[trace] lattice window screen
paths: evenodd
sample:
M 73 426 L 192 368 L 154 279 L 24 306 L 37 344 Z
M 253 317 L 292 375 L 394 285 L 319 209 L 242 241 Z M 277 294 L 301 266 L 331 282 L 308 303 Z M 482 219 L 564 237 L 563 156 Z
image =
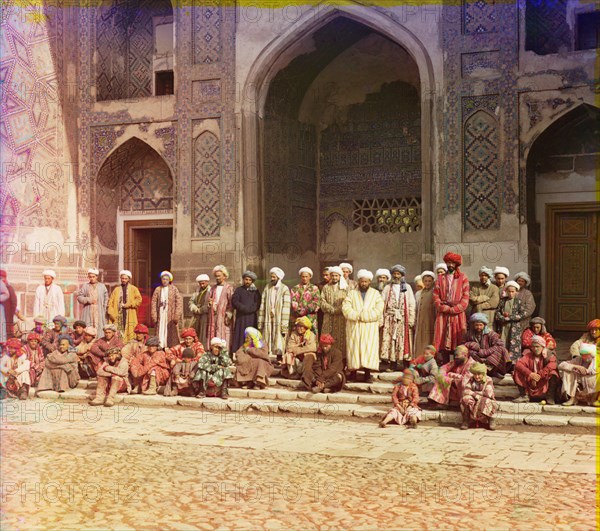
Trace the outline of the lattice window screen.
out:
M 353 200 L 353 229 L 361 228 L 363 232 L 384 233 L 407 233 L 419 231 L 421 227 L 421 198 L 400 198 L 398 199 L 373 199 Z

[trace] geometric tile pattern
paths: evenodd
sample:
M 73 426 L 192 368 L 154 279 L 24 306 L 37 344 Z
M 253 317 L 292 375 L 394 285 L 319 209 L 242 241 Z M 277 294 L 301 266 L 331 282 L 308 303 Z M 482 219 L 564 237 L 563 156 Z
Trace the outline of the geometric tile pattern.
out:
M 497 121 L 493 116 L 482 110 L 478 110 L 467 119 L 464 125 L 464 203 L 464 231 L 475 230 L 496 229 L 500 228 L 498 177 L 498 132 Z
M 55 103 L 60 99 L 57 88 L 61 73 L 58 69 L 61 63 L 56 60 L 57 46 L 56 23 L 62 20 L 52 11 L 52 18 L 44 16 L 40 5 L 12 1 L 2 2 L 0 37 L 0 226 L 42 226 L 62 229 L 66 227 L 65 205 L 66 201 L 65 185 L 68 181 L 70 168 L 62 166 L 62 137 L 64 133 L 62 109 Z
M 220 2 L 209 1 L 207 2 L 201 2 L 201 5 L 193 5 L 193 12 L 194 27 L 193 38 L 193 59 L 195 64 L 210 64 L 220 62 L 223 48 L 222 33 L 223 10 L 220 6 Z
M 401 198 L 393 199 L 354 200 L 353 225 L 354 229 L 360 228 L 363 232 L 384 233 L 403 233 L 419 231 L 421 226 L 421 205 L 420 198 Z
M 476 35 L 486 33 L 492 33 L 496 31 L 496 18 L 497 14 L 495 8 L 495 0 L 463 0 L 463 25 L 464 33 L 468 35 Z
M 194 143 L 194 197 L 193 234 L 197 237 L 218 237 L 220 233 L 220 201 L 222 164 L 221 163 L 221 147 L 220 142 L 216 135 L 209 131 L 204 131 L 196 139 Z
M 96 185 L 94 225 L 96 234 L 103 246 L 116 251 L 116 225 L 117 207 L 121 212 L 135 213 L 173 210 L 173 180 L 169 169 L 164 159 L 150 146 L 137 138 L 132 138 L 117 149 L 107 158 L 99 171 Z
M 152 78 L 153 74 L 152 61 L 154 45 L 153 32 L 154 34 L 153 17 L 164 16 L 173 16 L 170 1 L 160 0 L 114 0 L 110 7 L 100 7 L 96 9 L 96 79 L 97 101 L 152 96 Z
M 561 47 L 569 51 L 572 47 L 572 34 L 567 19 L 567 6 L 568 0 L 527 0 L 525 15 L 526 33 L 525 44 L 526 50 L 531 50 L 540 55 L 558 53 Z

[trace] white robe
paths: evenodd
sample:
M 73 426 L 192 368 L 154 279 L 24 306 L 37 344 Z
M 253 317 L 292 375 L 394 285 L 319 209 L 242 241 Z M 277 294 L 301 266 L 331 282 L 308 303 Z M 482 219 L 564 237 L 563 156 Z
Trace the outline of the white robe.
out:
M 49 287 L 48 293 L 46 293 L 46 285 L 41 285 L 36 289 L 35 296 L 33 313 L 34 317 L 40 315 L 44 316 L 45 322 L 50 323 L 55 316 L 60 315 L 65 316 L 65 309 L 64 296 L 61 288 L 53 282 Z
M 383 315 L 384 301 L 377 289 L 369 288 L 363 301 L 361 293 L 358 289 L 349 291 L 347 296 L 342 305 L 342 312 L 346 320 L 347 364 L 350 371 L 362 368 L 374 370 L 379 370 L 379 328 Z

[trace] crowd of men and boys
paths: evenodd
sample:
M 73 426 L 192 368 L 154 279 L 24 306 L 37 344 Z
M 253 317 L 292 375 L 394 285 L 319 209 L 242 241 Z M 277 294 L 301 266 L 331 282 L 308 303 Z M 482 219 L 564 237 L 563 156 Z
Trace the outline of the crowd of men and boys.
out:
M 213 268 L 213 284 L 207 273 L 197 276 L 198 289 L 188 302 L 192 320 L 189 328 L 183 328 L 183 298 L 168 270 L 160 274 L 161 283 L 152 294 L 151 313 L 154 335 L 137 318 L 142 298 L 129 270 L 120 271 L 120 283 L 110 292 L 99 280 L 99 270 L 90 268 L 87 281 L 75 294 L 82 307 L 81 318 L 68 327 L 62 291 L 52 270 L 43 271 L 44 283 L 36 289 L 34 308 L 34 330 L 20 335 L 14 319 L 24 320 L 5 272 L 0 271 L 0 341 L 3 353 L 0 362 L 0 396 L 27 399 L 30 388 L 63 392 L 78 385 L 79 379 L 97 379 L 97 389 L 91 405 L 114 406 L 116 393 L 135 393 L 227 398 L 229 386 L 264 389 L 276 367 L 283 377 L 300 380 L 311 393 L 330 393 L 342 390 L 347 381 L 373 381 L 372 371 L 400 372 L 393 389 L 391 410 L 380 421 L 381 428 L 393 421 L 414 428 L 421 418 L 420 396 L 426 396 L 431 407 L 461 406 L 463 430 L 475 425 L 495 429 L 495 417 L 498 410 L 493 381 L 510 373 L 521 394 L 514 402 L 542 401 L 551 405 L 561 400 L 565 406 L 582 403 L 599 407 L 595 353 L 600 346 L 600 318 L 590 322 L 584 335 L 571 346 L 571 360 L 557 363 L 556 342 L 546 328 L 544 318 L 534 316 L 536 306 L 528 273 L 518 273 L 512 281 L 506 267 L 480 268 L 479 282 L 472 285 L 461 270 L 462 256 L 448 252 L 435 271 L 424 271 L 414 279 L 415 290 L 407 281 L 405 267 L 398 265 L 372 273 L 362 268 L 352 280 L 353 268 L 349 262 L 323 269 L 320 283 L 313 284 L 313 271 L 306 266 L 299 270 L 299 283 L 290 289 L 283 281 L 285 272 L 274 266 L 262 294 L 256 286 L 257 276 L 253 271 L 243 272 L 241 285 L 236 288 L 228 281 L 229 273 L 223 264 Z

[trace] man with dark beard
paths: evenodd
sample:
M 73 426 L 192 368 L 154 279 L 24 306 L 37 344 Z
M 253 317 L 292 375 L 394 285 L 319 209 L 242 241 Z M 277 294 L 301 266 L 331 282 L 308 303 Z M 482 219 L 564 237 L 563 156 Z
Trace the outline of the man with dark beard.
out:
M 465 339 L 465 345 L 469 352 L 469 356 L 477 362 L 485 364 L 488 370 L 488 375 L 502 378 L 506 373 L 506 363 L 508 359 L 508 352 L 500 336 L 488 327 L 489 323 L 487 316 L 482 313 L 476 313 L 469 318 L 470 327 Z
M 208 349 L 208 342 L 207 338 L 209 311 L 208 296 L 210 279 L 207 274 L 200 274 L 195 278 L 198 285 L 198 289 L 191 298 L 189 302 L 189 308 L 193 316 L 191 326 L 196 332 L 198 339 L 202 344 L 204 349 Z
M 232 305 L 235 311 L 235 322 L 232 343 L 232 352 L 236 352 L 244 343 L 244 331 L 249 327 L 255 328 L 257 324 L 257 313 L 260 307 L 261 301 L 261 295 L 254 283 L 257 279 L 257 275 L 251 271 L 245 271 L 242 275 L 242 282 L 244 283 L 235 290 L 232 298 Z
M 120 277 L 121 284 L 113 289 L 109 299 L 107 311 L 110 323 L 116 325 L 117 329 L 121 334 L 124 342 L 128 342 L 135 337 L 134 330 L 138 322 L 137 312 L 142 303 L 142 297 L 138 288 L 131 283 L 132 273 L 128 270 L 121 270 Z
M 467 276 L 458 269 L 463 260 L 461 255 L 449 252 L 443 257 L 449 272 L 443 275 L 439 275 L 434 287 L 433 298 L 437 312 L 435 328 L 434 345 L 440 357 L 440 362 L 445 363 L 449 362 L 450 355 L 458 345 L 462 343 L 467 328 L 466 311 L 469 301 L 469 294 L 470 288 Z

